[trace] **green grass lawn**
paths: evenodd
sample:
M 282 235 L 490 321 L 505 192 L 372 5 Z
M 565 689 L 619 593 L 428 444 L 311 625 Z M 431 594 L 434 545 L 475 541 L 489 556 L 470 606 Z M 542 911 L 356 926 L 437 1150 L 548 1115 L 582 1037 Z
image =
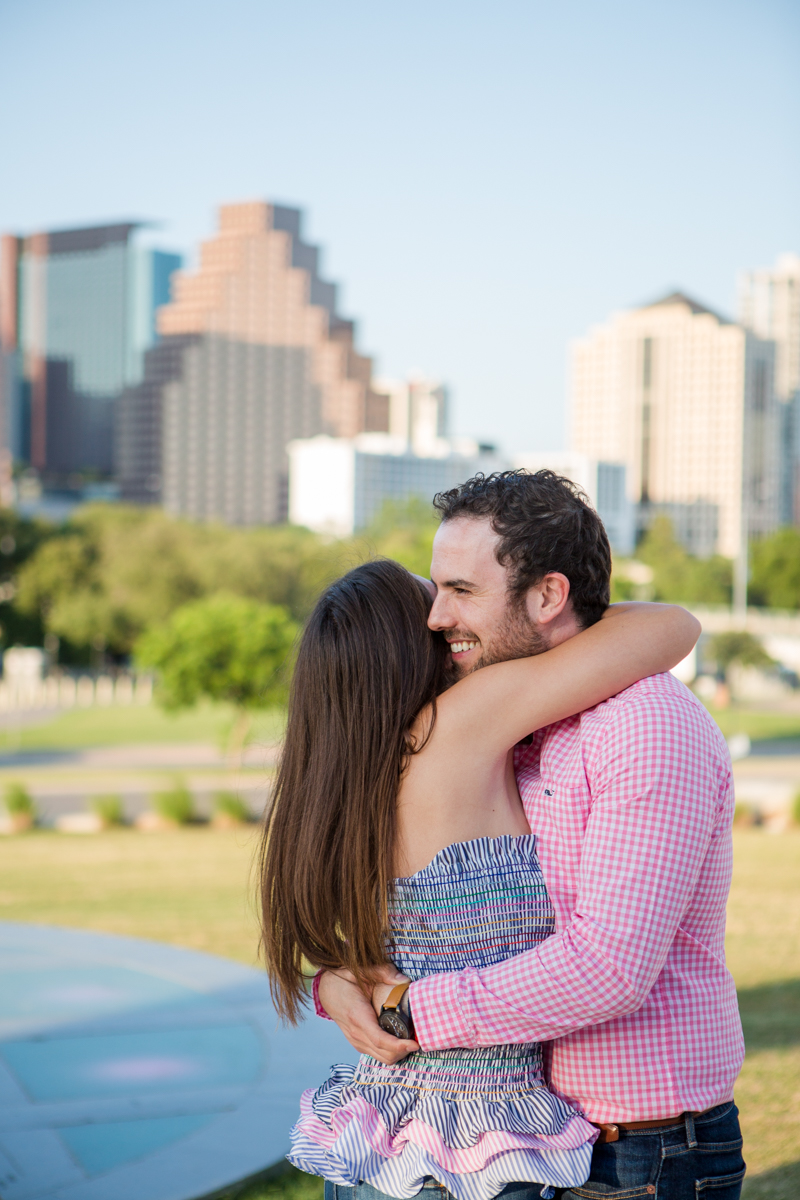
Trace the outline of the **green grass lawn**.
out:
M 169 833 L 145 835 L 123 829 L 94 837 L 75 838 L 44 831 L 0 840 L 0 918 L 72 926 L 156 939 L 228 956 L 252 965 L 256 961 L 257 931 L 252 870 L 257 830 L 222 834 L 198 827 Z M 744 1193 L 746 1200 L 795 1200 L 800 1194 L 800 858 L 800 830 L 777 836 L 754 830 L 737 830 L 735 837 L 735 874 L 729 909 L 728 960 L 738 984 L 748 1052 L 736 1093 L 742 1114 L 749 1174 Z M 290 1170 L 281 1178 L 246 1189 L 241 1200 L 321 1200 L 321 1181 Z
M 226 833 L 199 826 L 167 832 L 143 834 L 131 829 L 118 829 L 94 836 L 75 837 L 41 829 L 23 836 L 0 838 L 0 919 L 69 926 L 163 941 L 239 960 L 248 965 L 256 964 L 258 933 L 252 863 L 259 832 L 254 825 Z
M 749 1176 L 743 1193 L 747 1200 L 795 1200 L 800 1194 L 800 830 L 773 836 L 744 830 L 735 832 L 735 873 L 728 913 L 727 953 L 729 966 L 736 979 L 748 1053 L 737 1088 L 737 1100 L 741 1109 Z
M 728 737 L 736 733 L 747 733 L 753 741 L 758 740 L 800 738 L 800 712 L 775 712 L 738 706 L 734 703 L 729 709 L 717 709 L 709 704 L 708 709 L 720 727 L 724 736 Z
M 203 704 L 181 713 L 166 713 L 155 704 L 142 705 L 98 707 L 66 710 L 45 722 L 18 730 L 4 730 L 0 732 L 0 756 L 4 750 L 35 749 L 70 749 L 152 743 L 211 743 L 222 745 L 226 741 L 233 722 L 233 712 L 229 705 Z M 251 740 L 272 742 L 281 736 L 284 719 L 283 712 L 254 712 L 251 733 Z
M 0 756 L 4 750 L 33 749 L 73 749 L 142 743 L 193 742 L 223 744 L 234 720 L 232 710 L 228 705 L 206 703 L 181 713 L 166 713 L 154 704 L 65 710 L 45 722 L 22 729 L 0 731 Z M 800 713 L 767 711 L 734 705 L 723 711 L 709 706 L 709 710 L 726 736 L 738 732 L 747 732 L 752 739 L 800 738 Z M 252 738 L 258 741 L 274 741 L 282 735 L 285 714 L 271 711 L 253 713 Z

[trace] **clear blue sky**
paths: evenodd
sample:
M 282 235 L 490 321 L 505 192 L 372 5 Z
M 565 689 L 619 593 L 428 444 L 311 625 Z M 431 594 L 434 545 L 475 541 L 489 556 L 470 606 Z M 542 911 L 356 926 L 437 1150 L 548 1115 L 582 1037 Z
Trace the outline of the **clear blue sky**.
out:
M 778 252 L 800 249 L 800 7 L 795 0 L 549 0 L 411 0 L 391 5 L 383 0 L 224 0 L 0 0 L 0 229 L 22 232 L 136 217 L 162 220 L 157 243 L 190 252 L 213 230 L 217 203 L 261 197 L 299 204 L 307 210 L 307 233 L 323 245 L 325 273 L 343 284 L 344 309 L 359 322 L 359 341 L 382 373 L 429 372 L 446 380 L 453 389 L 456 429 L 521 449 L 556 449 L 563 444 L 568 342 L 613 311 L 680 287 L 713 306 L 733 312 L 737 269 L 771 263 Z

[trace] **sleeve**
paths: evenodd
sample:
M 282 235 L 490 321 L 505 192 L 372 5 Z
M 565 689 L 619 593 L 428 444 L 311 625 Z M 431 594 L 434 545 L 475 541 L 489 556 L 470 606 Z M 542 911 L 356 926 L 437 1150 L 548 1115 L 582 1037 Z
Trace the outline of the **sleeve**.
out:
M 326 1020 L 332 1020 L 322 1005 L 319 994 L 319 990 L 321 978 L 324 972 L 323 970 L 319 970 L 314 977 L 312 985 L 312 998 L 315 1012 L 317 1016 Z
M 575 908 L 568 925 L 533 950 L 490 967 L 434 976 L 415 982 L 410 989 L 410 1003 L 417 1039 L 424 1050 L 550 1040 L 633 1012 L 642 1006 L 662 969 L 681 920 L 691 900 L 723 802 L 730 788 L 730 770 L 706 716 L 691 699 L 652 694 L 609 706 L 584 743 L 584 761 L 592 800 L 582 846 Z

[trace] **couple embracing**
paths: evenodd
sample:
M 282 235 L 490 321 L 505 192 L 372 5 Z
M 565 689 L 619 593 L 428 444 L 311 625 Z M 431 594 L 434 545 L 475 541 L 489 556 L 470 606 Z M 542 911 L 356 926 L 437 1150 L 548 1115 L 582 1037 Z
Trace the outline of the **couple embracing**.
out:
M 507 472 L 473 479 L 435 499 L 442 521 L 435 538 L 430 582 L 387 560 L 363 564 L 326 589 L 304 631 L 294 675 L 286 741 L 262 849 L 263 943 L 277 1006 L 290 1021 L 301 1015 L 308 961 L 315 967 L 314 998 L 318 1015 L 333 1018 L 361 1055 L 358 1065 L 335 1065 L 326 1083 L 303 1096 L 289 1157 L 299 1168 L 325 1178 L 326 1200 L 448 1200 L 622 1198 L 738 1200 L 744 1171 L 733 1088 L 744 1054 L 734 986 L 724 962 L 725 910 L 731 871 L 732 780 L 725 742 L 704 709 L 668 670 L 689 653 L 700 632 L 695 618 L 677 606 L 609 603 L 610 551 L 601 521 L 572 484 L 550 472 Z

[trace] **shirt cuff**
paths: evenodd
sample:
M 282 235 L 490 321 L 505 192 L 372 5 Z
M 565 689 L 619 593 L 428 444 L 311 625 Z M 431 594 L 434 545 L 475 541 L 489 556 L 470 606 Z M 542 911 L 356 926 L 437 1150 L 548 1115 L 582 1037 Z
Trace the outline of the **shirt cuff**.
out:
M 427 977 L 413 983 L 407 992 L 415 1039 L 424 1051 L 452 1048 L 471 1048 L 474 1044 L 472 1029 L 464 1018 L 466 1011 L 463 1001 L 464 972 L 454 972 Z
M 312 987 L 312 996 L 315 1012 L 317 1016 L 327 1020 L 333 1020 L 327 1013 L 322 1004 L 319 995 L 319 989 L 321 978 L 324 973 L 324 969 L 320 969 L 314 977 Z

